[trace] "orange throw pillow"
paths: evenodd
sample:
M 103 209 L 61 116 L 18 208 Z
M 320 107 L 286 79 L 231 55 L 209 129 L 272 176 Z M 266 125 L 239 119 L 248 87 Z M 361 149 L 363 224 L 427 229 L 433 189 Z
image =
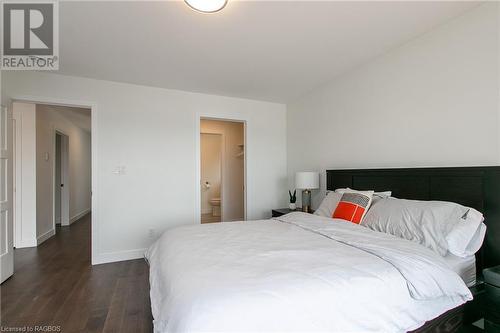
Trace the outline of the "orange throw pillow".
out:
M 346 191 L 342 196 L 332 216 L 334 218 L 342 219 L 348 221 L 358 224 L 361 222 L 372 201 L 373 191 L 356 191 L 352 190 L 350 191 Z

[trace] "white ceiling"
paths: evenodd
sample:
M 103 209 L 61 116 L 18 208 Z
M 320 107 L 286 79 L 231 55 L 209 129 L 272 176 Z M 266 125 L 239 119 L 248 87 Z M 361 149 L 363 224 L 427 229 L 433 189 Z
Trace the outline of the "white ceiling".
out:
M 182 1 L 124 2 L 60 2 L 60 73 L 65 74 L 175 89 L 279 102 L 288 102 L 332 79 L 337 75 L 418 36 L 476 6 L 478 2 L 445 1 L 441 2 L 398 2 L 260 1 L 229 1 L 227 8 L 216 14 L 200 14 L 188 8 Z

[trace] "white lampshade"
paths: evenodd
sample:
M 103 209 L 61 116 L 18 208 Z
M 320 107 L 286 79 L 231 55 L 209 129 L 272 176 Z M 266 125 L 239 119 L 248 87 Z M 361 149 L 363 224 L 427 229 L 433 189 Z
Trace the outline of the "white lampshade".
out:
M 186 4 L 195 10 L 200 12 L 207 13 L 213 13 L 222 10 L 226 5 L 228 0 L 184 0 Z
M 297 172 L 295 176 L 295 183 L 296 189 L 307 189 L 309 190 L 314 189 L 318 189 L 319 187 L 319 173 L 317 172 Z

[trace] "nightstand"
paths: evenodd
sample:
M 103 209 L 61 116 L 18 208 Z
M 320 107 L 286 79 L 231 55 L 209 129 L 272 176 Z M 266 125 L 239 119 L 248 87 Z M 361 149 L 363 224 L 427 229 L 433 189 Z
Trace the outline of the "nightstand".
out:
M 500 332 L 500 264 L 499 266 L 488 268 L 483 270 L 483 274 L 485 285 L 485 297 L 484 301 L 485 309 L 485 332 L 489 333 L 492 332 Z
M 292 210 L 288 208 L 273 209 L 272 212 L 272 217 L 277 217 L 293 212 L 298 211 L 296 212 L 301 212 L 302 210 L 299 206 L 296 210 Z M 313 210 L 309 213 L 314 213 L 314 210 Z

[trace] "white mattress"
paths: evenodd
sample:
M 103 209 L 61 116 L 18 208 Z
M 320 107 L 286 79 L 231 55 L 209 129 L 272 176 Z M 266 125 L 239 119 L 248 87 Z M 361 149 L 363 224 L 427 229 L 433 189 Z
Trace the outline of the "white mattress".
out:
M 453 271 L 454 271 L 461 277 L 468 287 L 473 286 L 476 282 L 476 266 L 475 264 L 476 260 L 475 255 L 469 256 L 464 258 L 458 257 L 448 253 L 444 258 L 447 263 Z

